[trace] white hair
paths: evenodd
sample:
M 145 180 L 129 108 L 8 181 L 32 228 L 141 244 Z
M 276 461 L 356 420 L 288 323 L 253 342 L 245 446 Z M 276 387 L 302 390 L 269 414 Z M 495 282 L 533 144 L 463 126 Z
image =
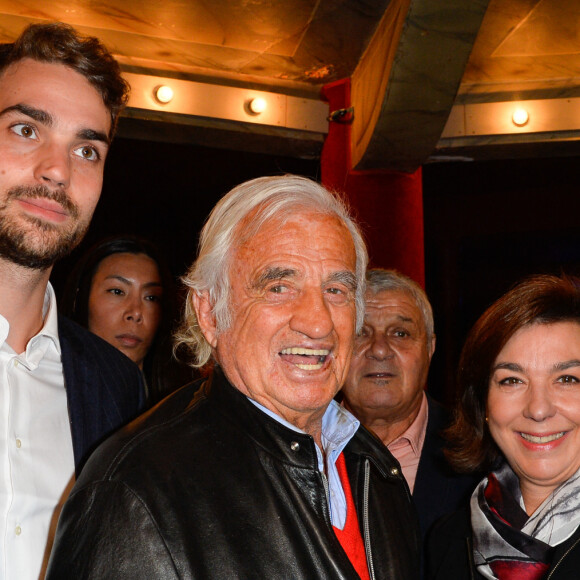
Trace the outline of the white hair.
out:
M 374 295 L 384 291 L 403 291 L 411 297 L 422 314 L 428 342 L 430 342 L 434 334 L 434 322 L 432 308 L 425 292 L 414 280 L 395 270 L 390 270 L 379 268 L 376 268 L 367 270 L 366 277 L 366 291 Z
M 262 177 L 240 184 L 223 197 L 213 209 L 201 232 L 199 246 L 198 257 L 182 280 L 188 289 L 182 326 L 176 335 L 176 348 L 182 344 L 188 346 L 195 358 L 194 366 L 204 366 L 210 358 L 212 351 L 201 330 L 193 306 L 192 296 L 207 293 L 212 307 L 218 333 L 228 329 L 231 323 L 229 274 L 232 250 L 256 234 L 265 223 L 275 221 L 282 225 L 300 210 L 336 216 L 350 232 L 356 253 L 356 273 L 357 285 L 355 298 L 358 330 L 364 318 L 364 302 L 365 274 L 368 258 L 365 244 L 360 231 L 342 200 L 336 195 L 312 180 L 294 175 L 273 177 Z M 245 219 L 252 213 L 252 220 Z

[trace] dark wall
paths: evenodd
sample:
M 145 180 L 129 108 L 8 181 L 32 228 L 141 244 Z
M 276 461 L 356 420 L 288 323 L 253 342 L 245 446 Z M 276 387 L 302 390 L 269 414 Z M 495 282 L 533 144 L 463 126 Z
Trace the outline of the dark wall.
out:
M 434 308 L 437 346 L 430 377 L 430 388 L 437 397 L 446 401 L 451 400 L 456 366 L 463 341 L 468 331 L 485 308 L 523 277 L 538 273 L 580 273 L 580 159 L 576 157 L 567 158 L 478 162 L 428 165 L 424 167 L 424 190 L 426 265 L 426 288 Z

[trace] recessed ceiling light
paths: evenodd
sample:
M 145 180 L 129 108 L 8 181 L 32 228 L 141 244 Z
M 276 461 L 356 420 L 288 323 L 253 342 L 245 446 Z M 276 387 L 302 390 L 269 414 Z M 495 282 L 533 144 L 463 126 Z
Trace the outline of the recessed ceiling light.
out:
M 263 113 L 267 108 L 267 101 L 261 97 L 257 97 L 250 100 L 249 104 L 249 108 L 251 112 L 257 115 Z
M 172 88 L 166 85 L 161 85 L 156 87 L 154 91 L 154 95 L 157 101 L 163 104 L 167 104 L 172 100 L 174 96 L 174 92 Z
M 526 125 L 529 119 L 529 115 L 527 111 L 523 108 L 519 107 L 519 108 L 515 109 L 512 115 L 512 121 L 515 125 L 520 127 Z

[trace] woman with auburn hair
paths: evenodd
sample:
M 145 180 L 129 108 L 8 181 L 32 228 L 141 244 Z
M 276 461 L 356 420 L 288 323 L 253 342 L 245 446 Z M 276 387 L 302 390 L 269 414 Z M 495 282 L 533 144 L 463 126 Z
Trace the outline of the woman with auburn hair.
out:
M 518 580 L 572 580 L 580 577 L 580 281 L 574 278 L 545 275 L 526 279 L 494 303 L 479 319 L 469 334 L 461 355 L 458 377 L 460 395 L 453 424 L 447 434 L 451 444 L 448 458 L 457 469 L 473 472 L 484 470 L 489 473 L 479 484 L 465 509 L 443 519 L 432 532 L 428 544 L 428 578 L 440 580 L 483 578 Z

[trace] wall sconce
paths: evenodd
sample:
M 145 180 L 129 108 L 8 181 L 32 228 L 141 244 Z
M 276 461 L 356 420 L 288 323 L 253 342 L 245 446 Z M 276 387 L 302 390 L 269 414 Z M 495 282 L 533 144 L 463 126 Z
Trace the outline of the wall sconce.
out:
M 512 116 L 512 120 L 513 124 L 519 127 L 525 126 L 529 119 L 529 115 L 527 111 L 523 108 L 518 108 L 514 110 Z
M 154 96 L 157 101 L 162 104 L 167 104 L 172 100 L 174 96 L 174 92 L 172 88 L 166 85 L 158 85 L 154 90 Z
M 248 103 L 248 109 L 251 114 L 258 115 L 264 112 L 267 108 L 267 102 L 264 98 L 260 97 L 256 97 L 251 99 Z

